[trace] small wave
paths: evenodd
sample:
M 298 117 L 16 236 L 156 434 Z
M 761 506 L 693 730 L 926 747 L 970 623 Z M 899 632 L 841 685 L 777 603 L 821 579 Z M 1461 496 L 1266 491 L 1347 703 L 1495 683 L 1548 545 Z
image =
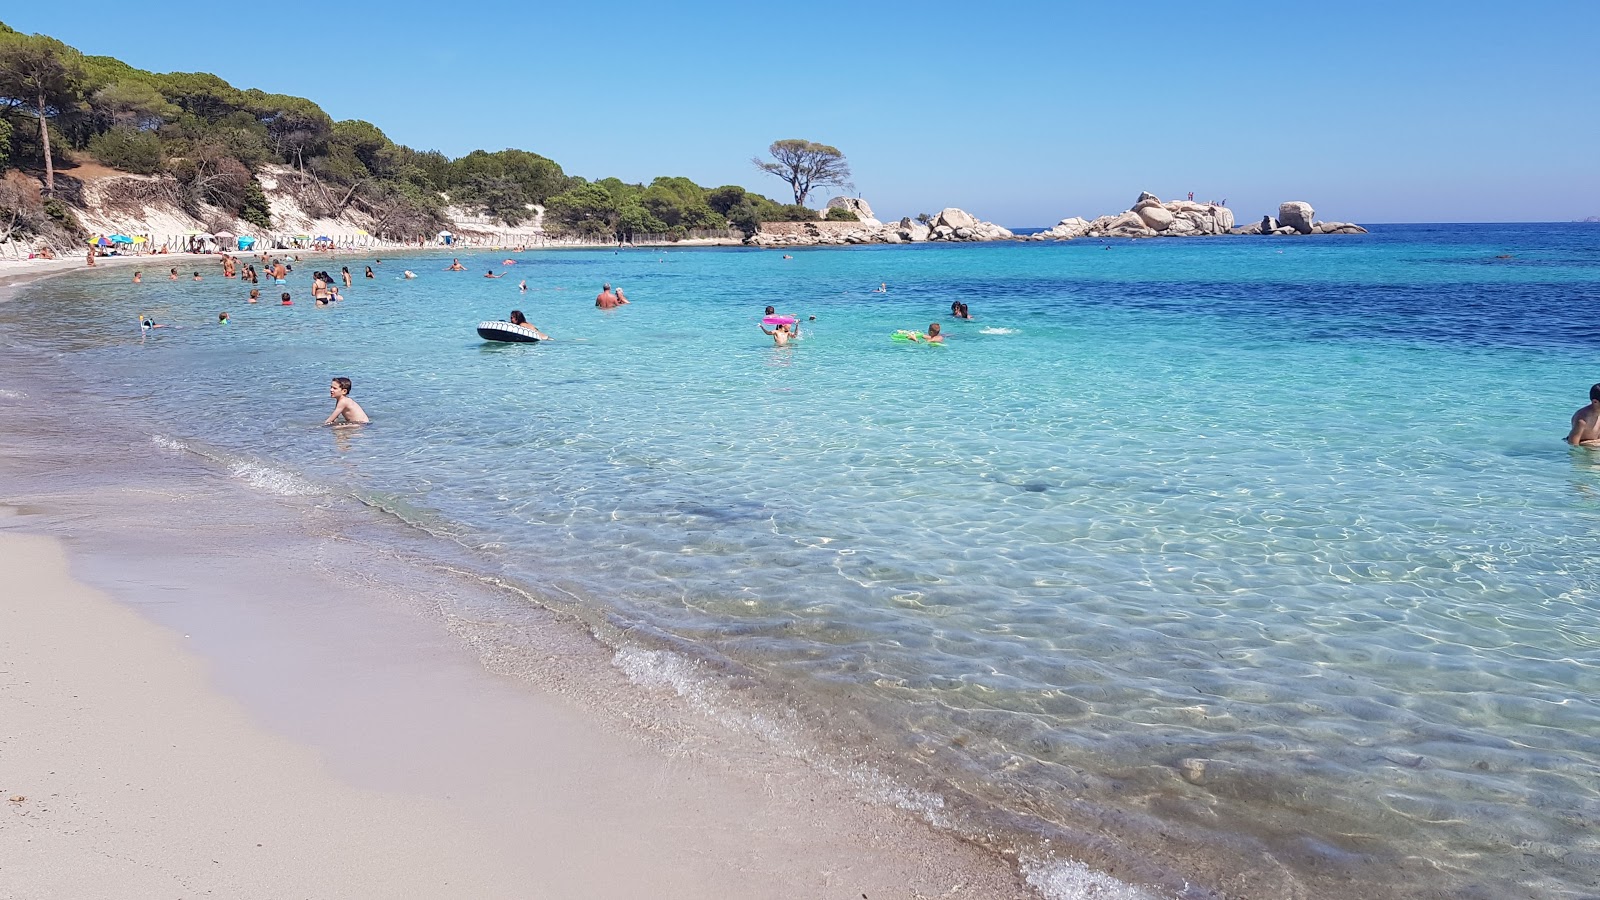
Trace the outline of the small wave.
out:
M 1027 883 L 1049 900 L 1159 900 L 1156 896 L 1144 890 L 1092 869 L 1080 862 L 1032 858 L 1024 858 L 1019 865 Z
M 152 436 L 153 443 L 162 449 L 176 451 L 187 451 L 190 449 L 188 445 L 182 441 L 158 434 Z
M 0 399 L 13 400 L 23 400 L 29 398 L 25 392 L 12 390 L 0 389 Z
M 787 730 L 780 722 L 759 713 L 741 711 L 720 696 L 721 691 L 692 658 L 674 652 L 625 646 L 616 651 L 612 662 L 634 684 L 645 688 L 669 689 L 688 702 L 691 707 L 731 730 L 753 734 L 785 748 L 791 744 Z
M 282 496 L 311 496 L 325 493 L 322 489 L 310 482 L 291 473 L 254 462 L 243 461 L 234 463 L 230 469 L 230 475 L 243 481 L 250 486 L 266 492 Z
M 1014 334 L 1018 333 L 1017 329 L 1006 328 L 1002 327 L 991 327 L 980 328 L 980 334 L 1002 335 L 1003 334 Z

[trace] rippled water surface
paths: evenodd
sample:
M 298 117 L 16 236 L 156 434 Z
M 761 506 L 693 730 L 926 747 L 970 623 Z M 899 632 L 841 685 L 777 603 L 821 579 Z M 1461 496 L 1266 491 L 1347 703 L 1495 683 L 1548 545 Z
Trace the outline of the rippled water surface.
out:
M 1213 885 L 1251 896 L 1251 885 L 1299 883 L 1317 897 L 1357 888 L 1369 896 L 1587 897 L 1600 892 L 1600 561 L 1600 456 L 1563 445 L 1566 422 L 1600 372 L 1600 226 L 1391 226 L 1362 237 L 874 248 L 782 253 L 733 250 L 520 253 L 501 281 L 503 252 L 466 258 L 470 272 L 444 273 L 447 256 L 387 260 L 330 310 L 310 306 L 310 259 L 290 278 L 296 306 L 245 305 L 245 290 L 206 267 L 202 283 L 101 272 L 47 282 L 0 309 L 9 353 L 56 353 L 82 389 L 111 394 L 141 429 L 222 454 L 267 490 L 351 492 L 468 545 L 483 563 L 547 595 L 750 668 L 815 716 L 839 710 L 838 739 L 887 746 L 927 783 L 1019 816 L 1010 825 L 1099 860 L 1097 841 L 1134 848 L 1179 872 L 1198 861 L 1260 878 Z M 318 429 L 330 375 L 348 375 L 375 424 L 361 430 Z M 556 341 L 535 346 L 481 344 L 471 326 L 517 307 Z M 802 341 L 780 350 L 757 329 L 763 305 L 802 316 Z M 948 347 L 891 342 L 891 331 L 944 322 Z M 634 303 L 610 314 L 591 307 L 601 281 L 622 284 Z M 140 338 L 139 312 L 173 325 Z M 950 320 L 955 299 L 969 303 L 975 321 Z

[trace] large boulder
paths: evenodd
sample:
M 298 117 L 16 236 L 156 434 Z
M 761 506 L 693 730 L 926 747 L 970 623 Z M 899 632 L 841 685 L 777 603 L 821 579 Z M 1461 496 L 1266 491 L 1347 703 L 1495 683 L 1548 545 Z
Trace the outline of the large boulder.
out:
M 1070 240 L 1082 236 L 1089 230 L 1090 222 L 1080 217 L 1071 217 L 1063 219 L 1055 226 L 1039 234 L 1037 238 L 1042 239 Z
M 1158 206 L 1163 205 L 1159 198 L 1150 192 L 1145 191 L 1140 194 L 1135 203 L 1130 209 L 1137 210 L 1144 207 L 1153 205 Z
M 827 202 L 825 209 L 839 208 L 847 210 L 856 214 L 860 222 L 866 227 L 876 227 L 882 224 L 874 215 L 869 203 L 862 198 L 856 197 L 839 196 L 831 199 Z
M 943 226 L 952 230 L 960 228 L 969 228 L 980 223 L 976 217 L 958 208 L 946 208 L 941 211 L 933 222 L 934 227 Z
M 1158 232 L 1167 231 L 1175 220 L 1174 214 L 1160 205 L 1147 205 L 1145 206 L 1137 206 L 1134 211 L 1147 227 Z
M 1302 201 L 1288 201 L 1280 205 L 1278 218 L 1282 226 L 1291 228 L 1296 232 L 1303 235 L 1313 234 L 1314 218 L 1314 211 L 1310 204 Z
M 930 229 L 928 225 L 917 222 L 909 217 L 903 217 L 893 228 L 902 240 L 909 242 L 918 242 L 930 240 Z

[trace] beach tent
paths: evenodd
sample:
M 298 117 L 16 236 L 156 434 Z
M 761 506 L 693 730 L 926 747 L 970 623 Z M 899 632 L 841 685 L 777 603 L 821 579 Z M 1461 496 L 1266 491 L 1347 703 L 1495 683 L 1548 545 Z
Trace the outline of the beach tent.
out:
M 256 237 L 247 236 L 239 236 L 237 239 L 237 247 L 241 250 L 251 250 L 257 241 Z
M 451 245 L 453 242 L 453 234 L 448 231 L 440 231 L 438 234 L 438 238 L 444 245 Z

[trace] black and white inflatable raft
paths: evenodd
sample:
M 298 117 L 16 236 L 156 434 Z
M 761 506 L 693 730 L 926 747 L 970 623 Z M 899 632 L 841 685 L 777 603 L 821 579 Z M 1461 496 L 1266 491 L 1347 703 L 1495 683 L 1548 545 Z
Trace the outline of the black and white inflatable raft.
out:
M 526 328 L 503 321 L 485 321 L 478 324 L 477 331 L 480 337 L 487 341 L 522 343 L 539 343 L 540 337 L 538 333 Z

